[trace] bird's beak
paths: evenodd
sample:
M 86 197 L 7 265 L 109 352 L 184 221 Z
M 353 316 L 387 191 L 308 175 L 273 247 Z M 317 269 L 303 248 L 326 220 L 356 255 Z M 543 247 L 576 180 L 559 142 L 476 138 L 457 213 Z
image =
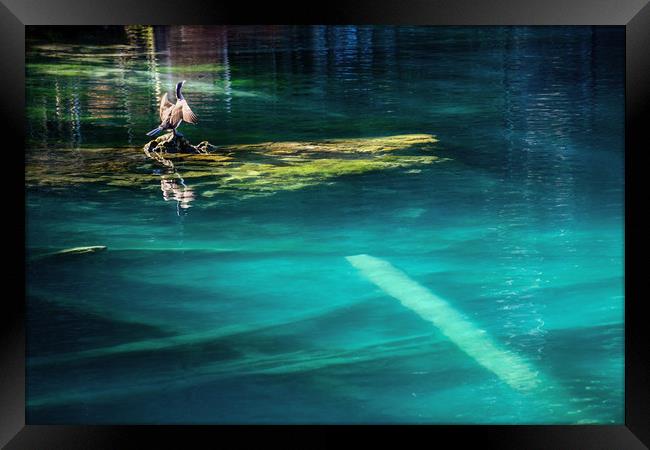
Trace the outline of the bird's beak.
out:
M 186 82 L 186 80 L 182 80 L 182 84 L 185 84 Z

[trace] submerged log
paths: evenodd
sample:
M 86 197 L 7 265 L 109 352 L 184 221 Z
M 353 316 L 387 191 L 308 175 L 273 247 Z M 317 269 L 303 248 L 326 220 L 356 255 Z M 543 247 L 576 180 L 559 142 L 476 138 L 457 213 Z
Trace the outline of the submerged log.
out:
M 107 246 L 103 246 L 88 246 L 71 248 L 52 253 L 52 255 L 72 255 L 76 254 L 95 253 L 103 251 L 107 249 Z
M 102 252 L 107 250 L 107 246 L 100 245 L 96 246 L 87 246 L 70 248 L 58 251 L 41 254 L 34 257 L 34 260 L 40 260 L 45 258 L 60 257 L 70 256 Z

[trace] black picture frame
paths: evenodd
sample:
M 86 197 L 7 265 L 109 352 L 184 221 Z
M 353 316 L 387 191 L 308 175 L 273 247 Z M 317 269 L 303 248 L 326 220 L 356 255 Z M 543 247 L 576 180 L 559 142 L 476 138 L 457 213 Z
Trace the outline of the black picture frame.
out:
M 375 0 L 290 3 L 278 1 L 264 3 L 154 0 L 0 0 L 0 86 L 3 98 L 0 105 L 3 134 L 17 139 L 12 146 L 3 138 L 3 153 L 5 206 L 10 212 L 4 223 L 11 227 L 6 233 L 5 249 L 12 251 L 5 258 L 5 273 L 13 290 L 4 296 L 0 325 L 0 443 L 8 449 L 93 448 L 193 448 L 192 442 L 204 442 L 217 447 L 228 439 L 237 438 L 237 447 L 247 447 L 260 440 L 265 445 L 276 439 L 281 445 L 304 447 L 332 447 L 359 433 L 374 443 L 403 445 L 422 437 L 432 446 L 441 439 L 453 440 L 454 446 L 477 445 L 502 449 L 571 448 L 640 449 L 650 446 L 650 396 L 647 348 L 648 336 L 643 309 L 647 288 L 642 259 L 646 249 L 644 209 L 646 180 L 642 173 L 646 166 L 642 157 L 648 146 L 643 127 L 647 124 L 650 95 L 650 5 L 647 0 L 414 0 L 405 1 Z M 25 369 L 24 244 L 25 230 L 24 179 L 23 140 L 20 131 L 25 129 L 25 25 L 79 25 L 161 24 L 362 24 L 459 25 L 618 25 L 626 28 L 625 278 L 625 425 L 617 426 L 223 426 L 45 426 L 25 424 Z

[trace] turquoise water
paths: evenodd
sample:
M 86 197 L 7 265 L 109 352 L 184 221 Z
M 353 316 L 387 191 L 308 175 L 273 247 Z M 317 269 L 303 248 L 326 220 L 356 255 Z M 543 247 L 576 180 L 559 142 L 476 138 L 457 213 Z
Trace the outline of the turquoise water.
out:
M 73 30 L 28 29 L 27 64 L 28 147 L 27 152 L 27 418 L 30 423 L 424 423 L 433 424 L 624 423 L 623 244 L 624 204 L 624 29 L 615 27 L 365 27 L 138 27 Z M 216 190 L 201 178 L 192 184 L 189 165 L 178 164 L 173 184 L 142 152 L 146 132 L 157 126 L 157 98 L 185 78 L 185 95 L 201 122 L 179 128 L 194 143 L 204 140 L 220 145 L 432 134 L 439 140 L 404 152 L 444 157 L 439 163 L 344 174 L 293 190 L 277 189 L 262 193 L 235 188 Z M 106 245 L 104 252 L 62 256 L 51 255 L 65 248 Z M 92 182 L 77 182 L 89 170 L 99 178 Z

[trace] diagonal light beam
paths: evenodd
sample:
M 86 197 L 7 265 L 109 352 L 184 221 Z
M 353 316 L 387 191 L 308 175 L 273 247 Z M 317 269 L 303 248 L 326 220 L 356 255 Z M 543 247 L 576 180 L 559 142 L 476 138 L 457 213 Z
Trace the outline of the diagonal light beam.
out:
M 412 310 L 425 320 L 432 323 L 461 350 L 472 358 L 479 364 L 496 375 L 511 387 L 519 391 L 528 391 L 537 387 L 540 382 L 537 372 L 522 358 L 508 350 L 501 348 L 484 331 L 473 324 L 447 302 L 407 276 L 388 262 L 372 256 L 361 254 L 345 258 L 368 279 L 386 293 L 400 301 L 402 305 Z

